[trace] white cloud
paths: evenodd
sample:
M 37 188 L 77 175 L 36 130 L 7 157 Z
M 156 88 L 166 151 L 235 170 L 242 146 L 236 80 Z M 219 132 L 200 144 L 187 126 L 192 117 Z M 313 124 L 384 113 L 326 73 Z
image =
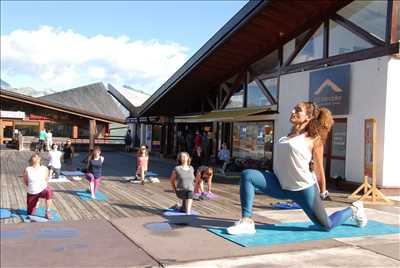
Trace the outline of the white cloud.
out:
M 188 48 L 177 43 L 154 40 L 145 41 L 141 40 L 133 40 L 126 36 L 114 37 L 99 35 L 92 37 L 87 37 L 71 30 L 66 31 L 48 26 L 43 26 L 34 31 L 16 30 L 7 35 L 1 36 L 0 44 L 1 48 L 1 71 L 4 77 L 15 79 L 20 76 L 29 77 L 44 88 L 52 88 L 58 90 L 62 90 L 98 81 L 103 81 L 118 85 L 126 84 L 136 88 L 152 93 L 176 71 L 187 59 Z M 12 84 L 17 81 L 7 81 Z

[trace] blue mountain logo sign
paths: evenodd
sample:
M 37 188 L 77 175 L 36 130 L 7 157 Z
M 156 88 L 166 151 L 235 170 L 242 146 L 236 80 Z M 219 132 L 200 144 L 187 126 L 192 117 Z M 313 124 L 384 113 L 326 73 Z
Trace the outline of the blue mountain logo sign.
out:
M 335 92 L 335 93 L 339 93 L 343 92 L 343 90 L 333 82 L 329 79 L 326 79 L 322 85 L 320 86 L 316 92 L 314 92 L 314 95 L 319 95 L 324 89 L 329 88 Z
M 315 71 L 310 73 L 310 78 L 309 99 L 314 102 L 321 106 L 325 107 L 331 110 L 334 115 L 343 115 L 348 114 L 349 110 L 350 75 L 350 65 L 341 66 Z

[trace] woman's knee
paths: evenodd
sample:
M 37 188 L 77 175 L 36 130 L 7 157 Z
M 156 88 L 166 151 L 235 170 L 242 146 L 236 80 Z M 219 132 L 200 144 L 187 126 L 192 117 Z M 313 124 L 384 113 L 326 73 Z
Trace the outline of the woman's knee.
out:
M 245 169 L 247 170 L 243 170 L 241 174 L 241 180 L 244 182 L 251 181 L 252 177 L 256 174 L 257 170 L 251 169 Z
M 86 177 L 89 182 L 94 182 L 94 178 L 95 179 L 93 174 L 91 173 L 86 173 Z
M 49 187 L 48 189 L 47 187 L 45 196 L 46 200 L 51 200 L 52 198 L 53 193 L 51 189 Z

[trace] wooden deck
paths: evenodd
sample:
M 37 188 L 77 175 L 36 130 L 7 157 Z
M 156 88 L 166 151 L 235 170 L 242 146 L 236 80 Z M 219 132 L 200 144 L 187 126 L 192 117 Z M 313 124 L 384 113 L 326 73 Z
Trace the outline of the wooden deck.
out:
M 54 192 L 53 204 L 63 220 L 83 220 L 104 218 L 108 220 L 113 218 L 126 217 L 137 217 L 157 214 L 161 214 L 163 209 L 174 205 L 178 200 L 172 191 L 167 177 L 173 164 L 159 159 L 153 159 L 150 163 L 150 168 L 161 175 L 161 183 L 141 185 L 127 182 L 122 176 L 132 176 L 135 163 L 135 156 L 125 153 L 105 153 L 104 176 L 99 190 L 106 195 L 108 200 L 104 202 L 96 201 L 83 201 L 74 194 L 74 190 L 88 188 L 86 179 L 69 183 L 49 183 Z M 26 189 L 21 176 L 29 158 L 32 153 L 28 151 L 21 152 L 9 150 L 1 151 L 1 207 L 13 210 L 20 208 L 26 208 Z M 215 182 L 213 192 L 220 196 L 219 200 L 194 201 L 194 209 L 205 215 L 217 215 L 223 213 L 227 213 L 239 216 L 240 212 L 239 185 L 235 184 L 226 184 Z M 255 210 L 264 209 L 274 200 L 262 195 L 257 195 L 254 204 Z M 2 220 L 1 223 L 18 223 L 22 221 L 18 217 Z M 47 153 L 42 154 L 42 164 L 47 164 Z M 45 206 L 43 199 L 39 205 Z

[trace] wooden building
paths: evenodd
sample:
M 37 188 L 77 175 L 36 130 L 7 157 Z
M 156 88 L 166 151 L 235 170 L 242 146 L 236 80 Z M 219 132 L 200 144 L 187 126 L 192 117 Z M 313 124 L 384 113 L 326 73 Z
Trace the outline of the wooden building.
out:
M 73 138 L 75 143 L 88 143 L 91 148 L 94 146 L 95 140 L 102 141 L 107 139 L 109 131 L 109 124 L 114 123 L 124 124 L 124 117 L 116 104 L 107 93 L 102 83 L 95 84 L 66 91 L 39 98 L 31 97 L 2 89 L 0 94 L 1 106 L 0 131 L 0 145 L 10 141 L 16 129 L 22 133 L 24 137 L 24 143 L 28 143 L 36 141 L 40 130 L 44 129 L 53 131 L 53 140 L 58 140 L 63 141 L 67 138 Z
M 273 168 L 275 141 L 288 133 L 290 126 L 288 119 L 291 109 L 297 102 L 311 100 L 332 110 L 336 122 L 326 147 L 325 168 L 328 177 L 335 178 L 340 176 L 352 182 L 361 182 L 363 178 L 364 154 L 364 120 L 374 118 L 377 122 L 377 176 L 379 185 L 385 187 L 400 187 L 400 179 L 396 168 L 397 151 L 390 148 L 400 147 L 400 140 L 389 129 L 397 129 L 398 121 L 396 109 L 400 85 L 399 34 L 399 1 L 353 1 L 349 0 L 339 1 L 322 0 L 318 1 L 298 1 L 273 0 L 269 1 L 250 1 L 207 42 L 145 102 L 138 112 L 138 119 L 162 126 L 161 148 L 164 154 L 175 154 L 179 148 L 179 134 L 188 130 L 207 128 L 212 139 L 214 155 L 222 142 L 227 142 L 233 157 L 256 160 L 258 168 Z

